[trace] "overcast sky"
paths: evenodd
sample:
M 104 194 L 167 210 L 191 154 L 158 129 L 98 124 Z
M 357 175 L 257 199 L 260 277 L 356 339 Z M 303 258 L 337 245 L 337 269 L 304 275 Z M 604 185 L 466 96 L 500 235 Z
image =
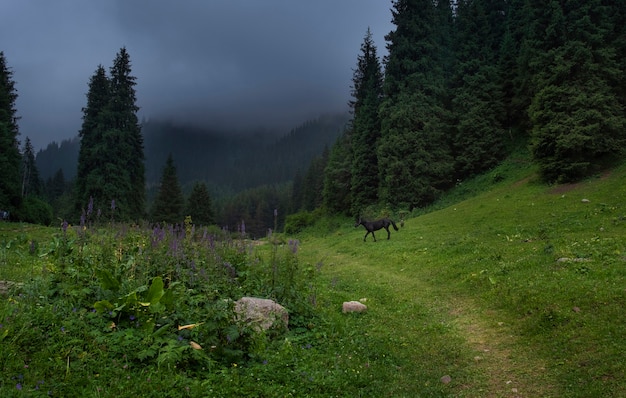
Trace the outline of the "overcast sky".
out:
M 287 130 L 321 114 L 347 109 L 352 75 L 367 28 L 371 29 L 380 56 L 386 55 L 384 36 L 395 27 L 391 23 L 391 0 L 99 0 L 1 0 L 0 5 L 0 48 L 13 72 L 19 97 L 17 102 L 21 140 L 28 136 L 37 150 L 45 147 L 48 143 L 74 137 L 80 128 L 89 80 L 101 63 L 108 72 L 119 49 L 125 46 L 131 58 L 133 75 L 137 78 L 137 102 L 140 118 L 173 119 L 199 124 L 226 126 L 238 129 L 254 126 L 280 126 Z

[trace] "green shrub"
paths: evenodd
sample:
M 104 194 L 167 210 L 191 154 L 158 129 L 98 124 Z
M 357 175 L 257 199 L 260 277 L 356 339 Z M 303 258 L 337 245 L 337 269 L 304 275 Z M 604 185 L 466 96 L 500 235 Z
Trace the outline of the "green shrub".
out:
M 53 217 L 53 211 L 50 205 L 42 200 L 33 196 L 27 196 L 23 201 L 18 215 L 19 219 L 24 222 L 43 225 L 50 225 Z

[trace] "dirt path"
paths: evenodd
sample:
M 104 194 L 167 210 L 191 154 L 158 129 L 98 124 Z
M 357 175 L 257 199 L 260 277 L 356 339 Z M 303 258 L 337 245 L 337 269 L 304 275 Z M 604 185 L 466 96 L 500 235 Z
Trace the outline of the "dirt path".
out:
M 518 344 L 510 326 L 503 322 L 499 321 L 496 313 L 478 314 L 472 304 L 466 300 L 455 299 L 450 304 L 449 314 L 453 317 L 454 323 L 465 338 L 468 344 L 475 352 L 474 360 L 477 368 L 489 377 L 489 391 L 485 391 L 483 397 L 547 397 L 556 396 L 553 386 L 547 386 L 537 381 L 545 371 L 545 364 L 530 351 Z
M 438 294 L 436 288 L 430 285 L 419 276 L 376 267 L 377 286 L 386 285 L 393 287 L 393 294 L 399 297 L 406 296 L 406 292 L 421 292 L 413 296 L 416 304 L 433 309 L 437 312 L 437 316 L 448 321 L 473 352 L 473 365 L 477 373 L 488 377 L 486 391 L 477 386 L 465 386 L 461 396 L 465 397 L 490 398 L 559 397 L 558 390 L 555 386 L 547 384 L 546 365 L 535 352 L 518 341 L 513 326 L 501 321 L 505 317 L 500 317 L 496 311 L 481 311 L 472 298 Z M 400 322 L 408 317 L 399 315 L 393 319 L 386 319 L 385 322 Z M 390 325 L 390 329 L 402 329 L 394 327 Z

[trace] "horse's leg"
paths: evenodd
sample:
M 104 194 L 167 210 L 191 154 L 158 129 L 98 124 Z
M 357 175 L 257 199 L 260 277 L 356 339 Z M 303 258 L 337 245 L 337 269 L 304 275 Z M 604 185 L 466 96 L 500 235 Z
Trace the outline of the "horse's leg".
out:
M 367 235 L 371 232 L 368 230 L 365 235 L 364 238 L 364 243 L 366 240 Z
M 375 242 L 376 242 L 376 240 L 375 235 L 373 230 L 372 229 L 371 233 Z
M 388 236 L 388 241 L 390 238 L 390 234 L 389 227 L 387 226 L 385 226 L 385 228 L 387 232 Z

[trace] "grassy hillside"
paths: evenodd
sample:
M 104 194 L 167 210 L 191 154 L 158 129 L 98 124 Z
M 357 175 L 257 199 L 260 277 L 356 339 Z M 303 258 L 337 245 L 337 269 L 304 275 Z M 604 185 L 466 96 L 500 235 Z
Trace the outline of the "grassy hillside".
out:
M 344 317 L 350 328 L 367 348 L 355 362 L 379 369 L 374 374 L 386 374 L 384 395 L 391 396 L 546 396 L 559 397 L 626 396 L 626 361 L 622 358 L 626 348 L 626 317 L 623 310 L 626 298 L 626 168 L 621 167 L 603 175 L 575 185 L 547 186 L 537 183 L 533 170 L 520 164 L 509 163 L 490 174 L 457 189 L 457 196 L 497 181 L 488 191 L 456 204 L 449 196 L 444 207 L 411 219 L 387 241 L 385 231 L 377 233 L 378 241 L 363 242 L 364 228 L 355 229 L 347 221 L 333 237 L 305 238 L 301 255 L 311 259 L 323 259 L 328 305 L 337 308 L 342 300 L 367 299 L 368 313 L 360 317 Z M 439 378 L 450 375 L 450 382 L 446 384 Z
M 38 390 L 96 396 L 167 396 L 332 397 L 626 397 L 626 338 L 626 207 L 626 166 L 576 185 L 546 186 L 536 180 L 534 168 L 522 158 L 511 160 L 482 177 L 462 183 L 438 204 L 406 219 L 403 227 L 387 240 L 384 230 L 363 243 L 364 229 L 345 219 L 325 220 L 293 241 L 255 246 L 255 251 L 238 251 L 236 257 L 249 277 L 255 272 L 252 264 L 268 264 L 262 274 L 273 278 L 287 268 L 283 281 L 295 280 L 300 287 L 306 284 L 309 302 L 315 306 L 317 314 L 293 311 L 291 331 L 277 339 L 254 339 L 245 343 L 252 353 L 246 360 L 203 356 L 177 343 L 175 328 L 158 337 L 164 341 L 153 362 L 133 359 L 135 353 L 157 337 L 141 337 L 141 330 L 119 322 L 114 332 L 88 308 L 90 301 L 81 299 L 82 290 L 97 290 L 79 281 L 94 275 L 69 266 L 69 296 L 53 285 L 31 298 L 16 295 L 3 296 L 0 305 L 0 396 L 36 396 Z M 13 224 L 0 224 L 0 278 L 26 282 L 46 267 L 54 269 L 54 258 L 36 253 L 55 253 L 56 230 Z M 149 240 L 136 236 L 128 258 L 125 243 L 114 243 L 95 233 L 84 246 L 75 246 L 73 253 L 100 270 L 102 258 L 119 267 L 129 267 L 145 285 L 148 275 L 139 276 L 138 269 L 145 266 L 141 251 L 149 252 Z M 36 336 L 36 328 L 28 327 L 41 319 L 56 323 L 48 330 L 50 352 L 40 356 L 23 336 Z M 203 302 L 187 290 L 175 316 L 188 323 L 200 321 L 200 307 L 187 309 L 187 304 Z M 66 320 L 41 311 L 54 305 L 49 290 L 66 302 L 82 302 L 84 307 L 66 308 Z M 369 307 L 364 314 L 342 314 L 341 303 L 359 299 Z M 183 349 L 174 366 L 164 366 L 166 349 Z M 18 312 L 28 300 L 36 304 L 33 315 L 25 316 Z M 235 334 L 228 332 L 214 345 L 227 347 Z M 228 287 L 227 283 L 216 287 L 236 295 L 241 287 Z M 211 330 L 194 328 L 196 342 Z M 105 242 L 103 250 L 91 247 Z M 78 335 L 68 328 L 80 328 Z M 262 281 L 255 288 L 264 290 Z

